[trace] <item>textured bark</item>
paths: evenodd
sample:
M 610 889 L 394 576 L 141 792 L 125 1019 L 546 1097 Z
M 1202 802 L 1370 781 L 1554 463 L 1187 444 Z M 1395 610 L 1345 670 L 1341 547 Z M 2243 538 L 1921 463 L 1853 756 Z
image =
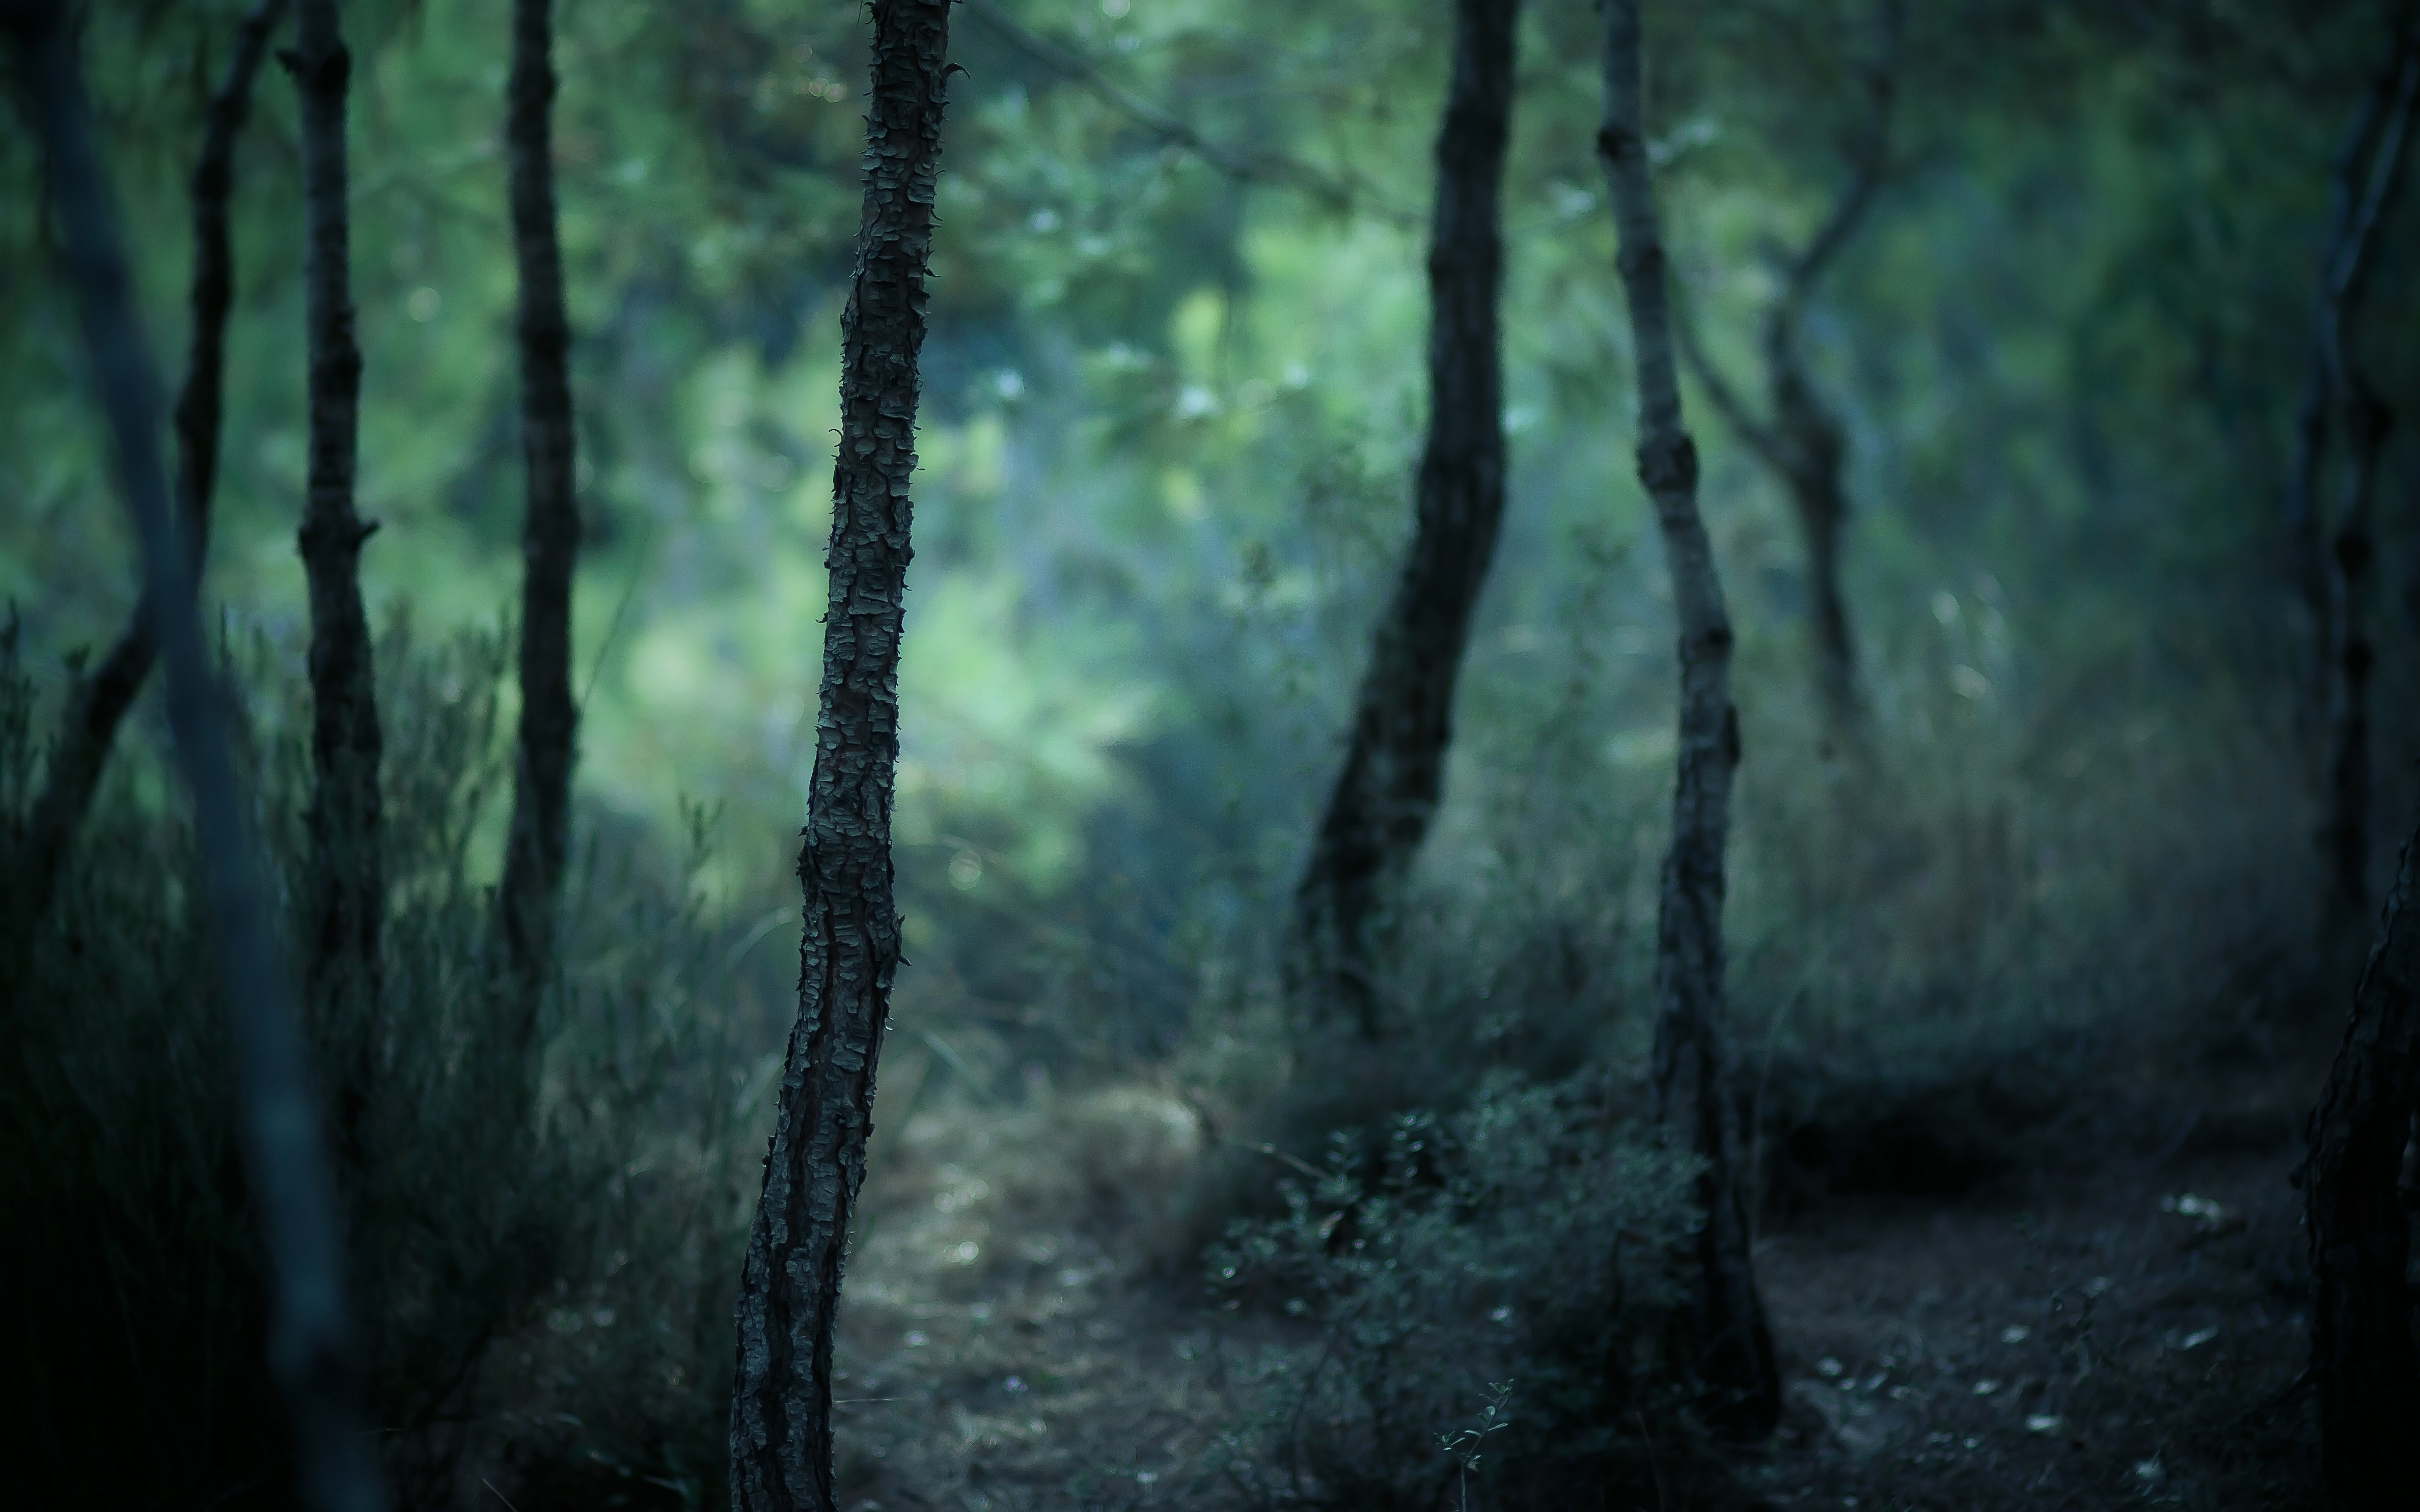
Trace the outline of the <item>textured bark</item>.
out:
M 507 129 L 511 207 L 519 270 L 523 441 L 526 479 L 523 601 L 519 671 L 521 696 L 514 805 L 497 906 L 512 995 L 510 1033 L 517 1052 L 526 1055 L 534 1040 L 542 995 L 554 964 L 555 927 L 565 865 L 576 728 L 570 644 L 573 578 L 582 532 L 574 490 L 575 435 L 567 361 L 571 336 L 565 303 L 551 150 L 551 115 L 557 84 L 551 63 L 551 0 L 515 0 Z
M 1747 1216 L 1738 1178 L 1738 1137 L 1724 1062 L 1722 917 L 1730 795 L 1740 749 L 1738 721 L 1727 687 L 1732 638 L 1709 539 L 1697 504 L 1698 457 L 1683 424 L 1663 253 L 1644 134 L 1642 49 L 1637 0 L 1604 0 L 1604 108 L 1597 146 L 1607 177 L 1620 245 L 1619 265 L 1631 317 L 1639 409 L 1638 476 L 1652 501 L 1667 559 L 1679 623 L 1680 702 L 1678 764 L 1670 841 L 1660 877 L 1655 979 L 1659 1011 L 1652 1072 L 1658 1124 L 1683 1134 L 1705 1165 L 1696 1191 L 1706 1218 L 1696 1238 L 1697 1260 L 1689 1311 L 1695 1372 L 1707 1389 L 1708 1419 L 1730 1431 L 1762 1434 L 1778 1421 L 1780 1396 L 1772 1339 L 1753 1272 Z
M 349 1150 L 367 1094 L 367 1066 L 360 1062 L 375 1037 L 358 1030 L 378 1022 L 380 989 L 380 940 L 383 902 L 380 778 L 380 734 L 375 701 L 370 639 L 357 577 L 361 547 L 372 530 L 355 512 L 358 400 L 362 366 L 350 298 L 346 123 L 349 58 L 341 36 L 336 0 L 297 0 L 297 47 L 281 57 L 299 84 L 305 219 L 308 431 L 306 501 L 299 541 L 308 586 L 315 785 L 307 814 L 311 851 L 306 898 L 304 999 L 317 1023 L 347 1026 L 341 1040 L 356 1048 L 335 1071 L 339 1139 Z
M 118 476 L 141 541 L 151 624 L 163 654 L 178 758 L 192 795 L 200 870 L 221 992 L 230 1015 L 240 1084 L 242 1143 L 271 1280 L 270 1363 L 290 1414 L 302 1473 L 301 1504 L 320 1512 L 376 1512 L 384 1503 L 352 1361 L 334 1191 L 306 1087 L 303 1051 L 290 991 L 279 965 L 257 856 L 196 613 L 192 544 L 183 538 L 163 473 L 158 381 L 139 327 L 128 258 L 113 218 L 64 4 L 0 0 L 0 28 L 16 39 L 22 100 L 45 153 L 63 274 L 74 292 L 99 396 L 111 429 Z
M 2375 654 L 2369 639 L 2370 575 L 2376 553 L 2372 515 L 2376 475 L 2393 416 L 2361 369 L 2353 345 L 2381 227 L 2398 193 L 2412 116 L 2420 91 L 2420 49 L 2410 27 L 2398 34 L 2393 100 L 2368 163 L 2368 183 L 2328 278 L 2321 347 L 2344 439 L 2343 497 L 2328 551 L 2327 644 L 2332 668 L 2327 706 L 2326 809 L 2323 834 L 2335 915 L 2346 922 L 2359 918 L 2366 899 L 2371 789 L 2368 685 Z
M 2410 1214 L 2399 1183 L 2420 1076 L 2420 918 L 2413 906 L 2415 838 L 2406 845 L 2328 1082 L 2308 1121 L 2308 1155 L 2296 1180 L 2304 1189 L 2314 1300 L 2313 1365 L 2320 1410 L 2323 1476 L 2333 1504 L 2364 1511 L 2408 1507 L 2420 1468 L 2412 1427 L 2420 1421 L 2420 1354 L 2414 1351 L 2409 1283 Z
M 1816 285 L 1866 217 L 1887 175 L 1900 19 L 1899 0 L 1884 0 L 1880 8 L 1881 45 L 1875 61 L 1863 71 L 1867 110 L 1850 147 L 1851 178 L 1807 244 L 1789 259 L 1780 291 L 1762 317 L 1760 338 L 1768 391 L 1770 421 L 1757 419 L 1682 327 L 1682 356 L 1691 363 L 1719 412 L 1789 491 L 1807 555 L 1807 625 L 1819 702 L 1835 734 L 1849 736 L 1863 722 L 1853 633 L 1838 579 L 1841 532 L 1851 511 L 1843 473 L 1847 449 L 1843 426 L 1821 395 L 1799 352 L 1799 332 Z
M 1457 679 L 1474 609 L 1499 536 L 1505 490 L 1499 325 L 1501 183 L 1511 123 L 1517 0 L 1457 0 L 1451 84 L 1436 149 L 1438 182 L 1429 267 L 1431 296 L 1429 431 L 1418 477 L 1416 531 L 1357 692 L 1348 747 L 1295 900 L 1288 960 L 1292 996 L 1318 1011 L 1349 1011 L 1366 1035 L 1377 1034 L 1380 1017 L 1370 965 L 1387 894 L 1407 871 L 1434 818 L 1442 787 Z
M 188 365 L 174 419 L 178 443 L 177 499 L 192 573 L 198 579 L 206 546 L 221 418 L 225 329 L 234 293 L 229 220 L 234 148 L 247 116 L 252 84 L 286 0 L 262 0 L 238 27 L 233 55 L 207 111 L 203 141 L 189 182 L 194 235 L 190 303 L 193 326 Z M 157 641 L 147 596 L 96 670 L 79 678 L 70 694 L 58 739 L 46 763 L 44 785 L 30 812 L 23 852 L 13 868 L 15 892 L 6 927 L 16 949 L 32 936 L 47 910 L 58 874 L 104 768 L 118 726 L 156 660 Z
M 745 1512 L 832 1508 L 831 1371 L 835 1322 L 851 1215 L 864 1174 L 875 1076 L 901 943 L 890 845 L 897 739 L 897 679 L 909 538 L 918 373 L 947 72 L 948 0 L 873 0 L 875 32 L 862 212 L 852 290 L 843 319 L 842 425 L 836 457 L 818 741 L 799 872 L 804 896 L 799 1010 L 786 1050 L 762 1191 L 742 1268 L 731 1427 L 733 1506 Z

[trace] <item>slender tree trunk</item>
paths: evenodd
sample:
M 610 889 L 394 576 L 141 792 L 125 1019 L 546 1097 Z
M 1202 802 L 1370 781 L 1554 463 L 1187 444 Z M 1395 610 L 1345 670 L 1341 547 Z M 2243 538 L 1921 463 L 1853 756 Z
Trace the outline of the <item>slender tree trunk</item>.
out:
M 2328 279 L 2322 348 L 2346 444 L 2342 503 L 2328 551 L 2327 644 L 2332 668 L 2327 702 L 2326 807 L 2323 836 L 2335 917 L 2348 924 L 2359 919 L 2366 903 L 2371 789 L 2369 755 L 2368 682 L 2375 656 L 2368 627 L 2369 579 L 2376 552 L 2371 516 L 2376 475 L 2393 416 L 2359 366 L 2355 325 L 2381 230 L 2399 190 L 2412 115 L 2420 94 L 2420 40 L 2408 22 L 2397 34 L 2393 100 L 2368 165 L 2367 186 Z
M 183 536 L 162 473 L 158 380 L 137 318 L 130 266 L 113 217 L 65 7 L 59 0 L 4 0 L 0 26 L 16 39 L 22 100 L 49 161 L 48 181 L 60 237 L 62 271 L 76 296 L 96 387 L 113 436 L 118 477 L 141 540 L 151 629 L 165 656 L 170 721 L 193 803 L 200 872 L 222 994 L 231 1018 L 246 1161 L 271 1281 L 270 1365 L 289 1410 L 302 1475 L 302 1504 L 318 1512 L 377 1512 L 383 1503 L 371 1436 L 363 1429 L 332 1183 L 308 1091 L 294 1005 L 273 942 L 260 871 L 195 610 L 194 544 Z
M 2408 1506 L 2420 1469 L 2412 1428 L 2420 1420 L 2420 1353 L 2414 1353 L 2409 1285 L 2410 1213 L 2399 1183 L 2420 1079 L 2420 918 L 2413 908 L 2416 836 L 2405 845 L 2330 1078 L 2308 1121 L 2308 1154 L 2296 1180 L 2304 1189 L 2314 1295 L 2313 1364 L 2319 1399 L 2323 1475 L 2331 1503 L 2342 1508 L 2379 1512 Z
M 553 967 L 556 919 L 565 864 L 576 722 L 571 679 L 570 626 L 574 569 L 582 532 L 574 488 L 575 434 L 567 365 L 570 332 L 565 304 L 551 153 L 551 115 L 557 84 L 551 64 L 551 0 L 515 0 L 507 132 L 512 211 L 520 290 L 519 327 L 522 370 L 522 426 L 526 473 L 525 566 L 520 667 L 521 702 L 514 805 L 499 901 L 499 921 L 514 998 L 513 1043 L 525 1056 L 534 1040 L 542 995 Z
M 2349 370 L 2340 378 L 2347 456 L 2344 473 L 2344 498 L 2331 545 L 2330 640 L 2335 662 L 2329 717 L 2327 842 L 2336 914 L 2349 920 L 2357 918 L 2366 901 L 2372 787 L 2368 687 L 2375 658 L 2368 629 L 2372 570 L 2376 554 L 2372 508 L 2377 472 L 2393 417 L 2361 375 Z
M 1796 309 L 1776 310 L 1768 324 L 1764 343 L 1776 424 L 1792 454 L 1784 473 L 1806 553 L 1807 593 L 1807 622 L 1819 701 L 1829 726 L 1844 735 L 1862 723 L 1853 639 L 1838 574 L 1840 536 L 1850 510 L 1844 485 L 1845 440 L 1839 422 L 1822 403 L 1797 355 Z
M 235 147 L 248 112 L 252 84 L 286 0 L 262 0 L 238 27 L 233 56 L 207 111 L 203 141 L 189 184 L 194 234 L 191 289 L 192 346 L 174 423 L 179 444 L 177 496 L 192 572 L 197 579 L 205 551 L 221 417 L 225 328 L 234 295 L 229 216 Z M 117 727 L 150 671 L 159 644 L 146 598 L 95 671 L 79 679 L 70 695 L 59 739 L 46 765 L 44 786 L 30 813 L 24 853 L 16 860 L 15 893 L 6 925 L 15 963 L 47 911 L 59 872 L 102 774 Z
M 2396 75 L 2391 68 L 2378 71 L 2349 123 L 2331 172 L 2329 220 L 2323 242 L 2310 361 L 2294 418 L 2292 449 L 2283 509 L 2289 573 L 2309 626 L 2312 658 L 2297 709 L 2306 736 L 2320 725 L 2334 677 L 2330 574 L 2324 558 L 2325 517 L 2319 505 L 2334 395 L 2332 358 L 2338 303 L 2337 277 L 2353 239 L 2368 165 L 2392 97 Z
M 898 715 L 896 692 L 909 538 L 918 373 L 947 75 L 948 0 L 873 0 L 875 32 L 862 213 L 854 281 L 843 321 L 842 430 L 836 456 L 818 743 L 799 869 L 804 896 L 799 1013 L 788 1042 L 762 1191 L 742 1269 L 731 1427 L 733 1505 L 741 1512 L 831 1511 L 833 1503 L 830 1412 L 834 1329 L 851 1214 L 864 1174 L 875 1075 L 901 942 L 890 847 Z
M 1788 490 L 1807 557 L 1807 627 L 1819 704 L 1834 735 L 1853 741 L 1863 721 L 1854 637 L 1839 578 L 1840 541 L 1851 508 L 1843 476 L 1847 443 L 1841 424 L 1823 399 L 1799 352 L 1799 330 L 1817 284 L 1866 219 L 1888 172 L 1901 18 L 1900 0 L 1880 0 L 1878 54 L 1863 70 L 1868 110 L 1849 148 L 1851 177 L 1823 221 L 1784 270 L 1781 290 L 1763 317 L 1760 338 L 1769 393 L 1770 422 L 1757 420 L 1683 326 L 1679 331 L 1682 356 L 1692 365 L 1718 411 Z
M 362 365 L 350 297 L 346 124 L 349 57 L 341 36 L 336 0 L 297 0 L 297 47 L 282 56 L 300 88 L 306 237 L 305 273 L 308 368 L 308 453 L 305 510 L 298 540 L 308 583 L 315 785 L 307 814 L 312 854 L 306 897 L 304 997 L 318 1024 L 340 1027 L 345 1061 L 335 1072 L 339 1141 L 351 1155 L 367 1094 L 368 1063 L 380 996 L 380 940 L 383 902 L 380 775 L 380 735 L 375 699 L 370 639 L 358 581 L 361 547 L 374 528 L 355 512 L 358 399 Z
M 1704 1164 L 1697 1193 L 1707 1216 L 1697 1239 L 1698 1263 L 1690 1312 L 1698 1375 L 1709 1389 L 1708 1416 L 1728 1429 L 1761 1434 L 1777 1422 L 1780 1401 L 1774 1350 L 1752 1265 L 1747 1217 L 1738 1176 L 1738 1139 L 1725 1066 L 1721 920 L 1730 795 L 1740 750 L 1738 721 L 1727 687 L 1732 637 L 1708 535 L 1697 505 L 1698 456 L 1683 424 L 1662 248 L 1644 132 L 1642 49 L 1637 0 L 1604 0 L 1604 109 L 1597 147 L 1607 176 L 1620 243 L 1619 266 L 1631 315 L 1639 407 L 1638 475 L 1652 503 L 1667 558 L 1678 616 L 1681 687 L 1678 767 L 1670 843 L 1661 872 L 1656 958 L 1657 1024 L 1652 1083 L 1659 1123 L 1683 1131 Z
M 1416 532 L 1358 690 L 1347 752 L 1296 892 L 1288 958 L 1293 996 L 1321 1011 L 1350 1010 L 1366 1036 L 1379 1032 L 1378 1004 L 1370 973 L 1374 933 L 1388 892 L 1407 871 L 1429 828 L 1441 794 L 1457 677 L 1472 617 L 1499 534 L 1505 490 L 1499 325 L 1501 181 L 1511 126 L 1517 0 L 1456 0 L 1452 78 L 1436 149 L 1438 181 L 1429 268 L 1432 298 L 1429 431 L 1419 475 Z

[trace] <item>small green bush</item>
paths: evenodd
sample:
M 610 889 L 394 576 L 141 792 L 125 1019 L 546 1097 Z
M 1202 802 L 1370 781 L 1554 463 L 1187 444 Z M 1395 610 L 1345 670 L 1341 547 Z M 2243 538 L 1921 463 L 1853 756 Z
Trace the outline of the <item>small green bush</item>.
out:
M 1284 1181 L 1282 1216 L 1237 1222 L 1210 1256 L 1212 1285 L 1233 1307 L 1271 1308 L 1310 1327 L 1311 1348 L 1271 1353 L 1261 1365 L 1262 1409 L 1234 1441 L 1228 1473 L 1249 1501 L 1269 1506 L 1427 1510 L 1453 1504 L 1465 1468 L 1455 1432 L 1486 1415 L 1485 1475 L 1544 1483 L 1621 1455 L 1646 1414 L 1667 1411 L 1668 1341 L 1676 1294 L 1671 1261 L 1692 1221 L 1687 1195 L 1695 1165 L 1608 1117 L 1600 1086 L 1535 1087 L 1505 1082 L 1486 1087 L 1455 1117 L 1404 1114 L 1388 1129 L 1373 1162 L 1355 1134 L 1337 1134 L 1317 1181 Z

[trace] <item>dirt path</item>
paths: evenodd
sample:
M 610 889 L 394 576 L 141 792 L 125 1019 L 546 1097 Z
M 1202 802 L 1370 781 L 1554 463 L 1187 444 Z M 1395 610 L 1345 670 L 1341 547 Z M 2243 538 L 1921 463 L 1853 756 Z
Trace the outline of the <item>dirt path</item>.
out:
M 2165 1163 L 2125 1162 L 2083 1178 L 2036 1179 L 2023 1191 L 1951 1207 L 1839 1210 L 1767 1241 L 1760 1262 L 1791 1376 L 1791 1417 L 1783 1449 L 1756 1473 L 1779 1506 L 2046 1509 L 2163 1505 L 2240 1508 L 2303 1505 L 2316 1476 L 2307 1399 L 2291 1392 L 2306 1358 L 2298 1222 L 2288 1148 Z
M 1759 1260 L 1791 1384 L 1785 1430 L 1767 1447 L 1727 1454 L 1717 1475 L 1673 1475 L 1662 1512 L 1695 1506 L 1874 1509 L 2289 1508 L 2309 1505 L 2317 1471 L 2309 1396 L 2294 1389 L 2307 1351 L 2288 1081 L 2270 1072 L 2253 1104 L 2188 1127 L 2166 1149 L 2020 1179 L 1952 1203 L 1831 1204 L 1763 1237 Z M 852 1270 L 844 1346 L 842 1488 L 851 1510 L 1233 1506 L 1221 1441 L 1239 1404 L 1226 1372 L 1260 1346 L 1249 1320 L 1214 1316 L 1187 1286 L 1140 1278 L 1137 1263 L 1189 1157 L 1179 1107 L 1129 1092 L 1123 1105 L 920 1121 L 869 1191 L 876 1217 Z

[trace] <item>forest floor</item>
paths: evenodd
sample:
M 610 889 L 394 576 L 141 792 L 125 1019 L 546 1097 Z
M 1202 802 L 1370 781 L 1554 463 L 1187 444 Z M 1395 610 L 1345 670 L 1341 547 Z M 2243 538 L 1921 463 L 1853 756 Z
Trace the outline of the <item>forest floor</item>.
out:
M 2317 1430 L 2301 1375 L 2307 1350 L 2297 1199 L 2288 1183 L 2302 1115 L 2326 1062 L 2316 1042 L 2304 1054 L 2248 1056 L 2165 1078 L 2126 1121 L 2139 1133 L 2093 1148 L 2108 1119 L 2089 1117 L 2033 1165 L 1953 1198 L 1834 1199 L 1768 1227 L 1759 1260 L 1788 1383 L 1784 1429 L 1769 1443 L 1668 1467 L 1659 1507 L 1931 1509 L 2299 1506 L 2313 1503 Z M 914 1119 L 868 1186 L 871 1226 L 852 1267 L 843 1346 L 841 1491 L 851 1511 L 1233 1506 L 1229 1430 L 1247 1408 L 1249 1362 L 1287 1343 L 1278 1322 L 1211 1312 L 1198 1285 L 1146 1277 L 1135 1256 L 1162 1241 L 1192 1148 L 1181 1101 L 1132 1088 L 1046 1109 Z

